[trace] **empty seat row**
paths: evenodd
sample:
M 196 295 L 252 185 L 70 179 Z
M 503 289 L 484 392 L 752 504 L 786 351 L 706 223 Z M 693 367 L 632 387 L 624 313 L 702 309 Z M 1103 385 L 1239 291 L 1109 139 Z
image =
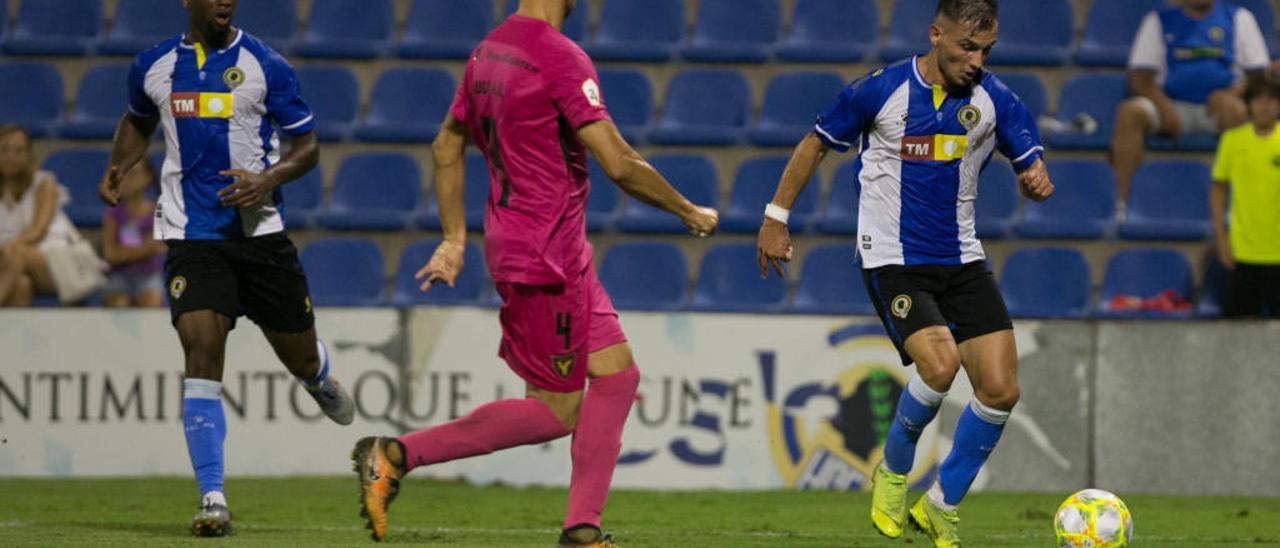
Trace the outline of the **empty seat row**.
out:
M 882 59 L 893 60 L 929 50 L 927 33 L 937 0 L 900 0 L 894 5 L 889 32 L 879 49 L 877 0 L 798 0 L 784 36 L 780 0 L 700 0 L 693 30 L 685 33 L 685 0 L 604 0 L 595 37 L 587 41 L 591 4 L 582 1 L 562 28 L 567 36 L 585 44 L 592 56 L 602 60 L 664 61 L 678 54 L 691 61 L 720 62 L 763 62 L 773 57 L 786 62 L 855 62 L 879 50 Z M 365 1 L 313 0 L 305 30 L 299 37 L 295 0 L 256 0 L 240 4 L 235 22 L 280 48 L 308 58 L 370 58 L 388 53 L 407 58 L 463 58 L 496 22 L 490 1 L 413 0 L 400 38 L 396 40 L 392 0 Z M 1032 65 L 1060 65 L 1072 60 L 1088 66 L 1122 66 L 1142 15 L 1163 5 L 1162 0 L 1095 0 L 1090 9 L 1079 48 L 1073 48 L 1076 27 L 1069 0 L 1044 0 L 1036 2 L 1009 2 L 1001 6 L 1001 44 L 990 59 L 993 64 Z M 13 29 L 4 40 L 4 50 L 10 54 L 79 55 L 94 51 L 128 56 L 174 34 L 186 24 L 180 3 L 163 0 L 119 0 L 111 32 L 103 37 L 103 0 L 23 0 Z M 1254 13 L 1273 51 L 1276 38 L 1273 8 L 1268 0 L 1237 0 Z M 518 0 L 507 0 L 506 14 L 513 11 Z
M 975 227 L 978 238 L 993 239 L 1014 236 L 1033 239 L 1099 239 L 1113 236 L 1134 240 L 1203 240 L 1209 235 L 1208 198 L 1209 170 L 1199 161 L 1153 161 L 1141 167 L 1135 176 L 1131 198 L 1122 221 L 1116 223 L 1114 178 L 1109 167 L 1095 160 L 1050 160 L 1047 168 L 1058 186 L 1053 199 L 1040 203 L 1023 203 L 1017 195 L 1016 178 L 1008 163 L 992 161 L 980 175 Z M 402 153 L 380 152 L 352 154 L 343 159 L 334 177 L 328 202 L 324 201 L 324 176 L 318 168 L 283 187 L 285 223 L 294 228 L 321 227 L 336 230 L 398 230 L 413 227 L 429 230 L 440 229 L 439 212 L 433 195 L 423 204 L 423 173 L 414 157 Z M 791 230 L 800 233 L 811 231 L 832 235 L 857 234 L 859 184 L 850 161 L 837 167 L 828 184 L 829 192 L 823 201 L 822 185 L 816 174 L 792 206 Z M 588 227 L 593 233 L 613 229 L 626 233 L 682 233 L 686 230 L 675 217 L 638 202 L 625 200 L 594 161 L 588 163 L 592 189 L 587 205 Z M 764 206 L 770 201 L 787 162 L 787 156 L 762 156 L 741 162 L 734 177 L 728 203 L 722 208 L 721 231 L 752 234 L 758 229 Z M 43 163 L 70 191 L 72 199 L 68 209 L 73 221 L 83 226 L 98 226 L 102 211 L 95 189 L 107 162 L 108 150 L 70 148 L 52 152 Z M 720 178 L 713 163 L 705 155 L 675 155 L 652 156 L 651 163 L 694 203 L 720 207 Z M 465 205 L 468 222 L 474 229 L 481 229 L 489 188 L 488 167 L 482 155 L 472 153 L 466 157 Z
M 772 275 L 767 279 L 760 278 L 752 244 L 724 244 L 711 247 L 701 258 L 699 272 L 690 290 L 688 264 L 682 251 L 671 243 L 634 242 L 612 245 L 600 260 L 599 277 L 615 306 L 622 310 L 833 314 L 875 316 L 877 308 L 866 291 L 853 244 L 819 245 L 804 256 L 793 295 L 787 280 Z M 1078 250 L 1052 247 L 1020 249 L 1006 259 L 999 285 L 1011 315 L 1020 318 L 1072 318 L 1103 317 L 1186 318 L 1195 315 L 1192 305 L 1195 294 L 1191 266 L 1181 253 L 1165 249 L 1135 249 L 1118 252 L 1108 260 L 1096 305 L 1088 262 Z M 320 239 L 305 246 L 300 256 L 315 304 L 322 306 L 349 306 L 458 304 L 482 306 L 497 304 L 477 245 L 467 244 L 464 267 L 453 288 L 438 284 L 424 293 L 414 275 L 426 263 L 439 240 L 416 241 L 402 251 L 389 299 L 386 294 L 382 254 L 373 242 L 359 238 Z M 1216 314 L 1216 289 L 1206 287 L 1201 298 L 1201 315 Z
M 761 147 L 791 147 L 811 129 L 816 118 L 839 94 L 846 83 L 838 74 L 823 72 L 793 72 L 773 76 L 765 91 L 758 120 L 748 128 L 753 108 L 748 80 L 734 70 L 688 70 L 678 73 L 668 84 L 661 114 L 655 116 L 654 90 L 644 73 L 627 69 L 606 69 L 599 72 L 603 94 L 616 124 L 628 141 L 663 145 L 724 146 L 747 142 Z M 383 71 L 374 83 L 367 112 L 360 116 L 360 87 L 353 71 L 344 66 L 306 66 L 297 70 L 302 91 L 316 115 L 317 136 L 328 142 L 352 138 L 367 142 L 430 142 L 454 97 L 456 81 L 445 69 L 396 68 Z M 128 65 L 122 62 L 92 66 L 81 79 L 74 107 L 64 122 L 62 112 L 63 83 L 59 72 L 51 64 L 0 62 L 0 80 L 26 82 L 25 86 L 7 86 L 0 91 L 0 118 L 25 124 L 36 135 L 80 139 L 109 139 L 124 107 Z M 1054 149 L 1105 150 L 1109 145 L 1116 107 L 1128 95 L 1124 75 L 1118 73 L 1081 74 L 1065 84 L 1056 112 L 1061 126 L 1070 126 L 1076 118 L 1085 114 L 1097 123 L 1092 133 L 1044 133 L 1044 141 Z M 1034 118 L 1049 112 L 1044 84 L 1033 73 L 1000 73 L 1000 78 L 1022 98 Z M 1189 135 L 1178 141 L 1153 139 L 1153 148 L 1212 149 L 1217 143 L 1213 135 Z

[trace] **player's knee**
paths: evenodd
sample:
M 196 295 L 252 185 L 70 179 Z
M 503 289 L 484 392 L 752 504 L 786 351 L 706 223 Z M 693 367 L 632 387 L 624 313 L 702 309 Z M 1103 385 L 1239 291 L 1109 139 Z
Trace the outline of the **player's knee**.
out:
M 949 349 L 939 349 L 915 360 L 916 368 L 922 379 L 930 388 L 940 392 L 948 391 L 960 367 L 960 358 L 958 352 L 954 347 Z
M 1136 129 L 1145 130 L 1150 125 L 1151 121 L 1149 110 L 1141 98 L 1134 98 L 1123 101 L 1117 109 L 1116 115 L 1117 119 L 1116 127 L 1117 131 L 1132 130 Z
M 1020 390 L 1016 382 L 1009 382 L 993 383 L 989 386 L 985 386 L 980 390 L 976 390 L 976 395 L 981 403 L 986 406 L 995 409 L 1003 411 L 1011 411 L 1016 405 L 1020 397 Z

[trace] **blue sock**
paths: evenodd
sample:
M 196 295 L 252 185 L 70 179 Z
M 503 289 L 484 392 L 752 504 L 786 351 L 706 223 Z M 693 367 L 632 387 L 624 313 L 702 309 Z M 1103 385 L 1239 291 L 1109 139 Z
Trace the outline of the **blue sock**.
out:
M 958 505 L 968 491 L 978 472 L 998 442 L 1010 413 L 990 408 L 975 400 L 966 407 L 957 424 L 952 450 L 941 465 L 939 481 L 945 505 L 952 506 Z
M 220 397 L 221 383 L 216 381 L 189 378 L 184 380 L 183 420 L 188 450 L 199 488 L 202 496 L 214 491 L 221 492 L 223 488 L 223 444 L 226 434 L 226 423 Z
M 313 391 L 319 388 L 327 377 L 330 369 L 329 364 L 329 359 L 326 346 L 321 339 L 317 338 L 317 349 L 320 363 L 320 367 L 315 377 L 309 380 L 305 379 L 302 381 L 305 387 Z
M 900 396 L 894 419 L 886 438 L 884 450 L 884 464 L 889 471 L 904 475 L 910 472 L 913 465 L 917 442 L 923 429 L 933 420 L 946 393 L 941 393 L 931 390 L 916 373 L 910 380 Z

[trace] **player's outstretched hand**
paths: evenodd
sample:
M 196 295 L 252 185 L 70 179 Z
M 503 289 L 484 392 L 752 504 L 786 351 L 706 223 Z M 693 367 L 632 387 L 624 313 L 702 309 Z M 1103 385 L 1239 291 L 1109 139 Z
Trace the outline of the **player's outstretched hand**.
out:
M 790 262 L 793 255 L 793 249 L 790 239 L 787 225 L 771 218 L 766 218 L 763 223 L 758 234 L 757 260 L 762 278 L 768 278 L 769 266 L 777 273 L 780 278 L 786 278 L 782 265 L 783 262 Z
M 454 288 L 455 282 L 464 264 L 464 256 L 465 244 L 458 244 L 446 240 L 441 242 L 426 265 L 415 274 L 415 279 L 421 281 L 420 290 L 426 292 L 433 284 L 442 283 Z
M 124 177 L 118 166 L 110 166 L 108 171 L 102 178 L 98 187 L 100 198 L 107 204 L 114 207 L 119 203 L 120 195 L 120 185 Z
M 695 206 L 692 213 L 681 219 L 691 234 L 700 237 L 706 237 L 715 233 L 718 225 L 718 211 L 712 208 Z
M 241 208 L 251 207 L 258 204 L 271 194 L 276 185 L 261 173 L 254 173 L 239 169 L 231 169 L 218 172 L 219 176 L 234 178 L 234 183 L 220 190 L 218 196 L 223 206 Z
M 1041 202 L 1049 198 L 1053 193 L 1055 188 L 1050 179 L 1043 160 L 1037 159 L 1033 165 L 1018 175 L 1019 188 L 1023 196 L 1037 202 Z

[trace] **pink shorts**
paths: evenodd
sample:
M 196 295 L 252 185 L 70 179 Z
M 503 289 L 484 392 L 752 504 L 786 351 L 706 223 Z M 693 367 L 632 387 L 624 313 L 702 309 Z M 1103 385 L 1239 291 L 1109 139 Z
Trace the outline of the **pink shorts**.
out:
M 572 392 L 584 389 L 587 374 L 589 354 L 626 341 L 615 309 L 596 276 L 593 265 L 589 267 L 575 283 L 561 285 L 537 286 L 499 282 L 495 284 L 503 303 L 499 314 L 503 335 L 498 354 L 518 376 L 537 388 L 554 392 Z

